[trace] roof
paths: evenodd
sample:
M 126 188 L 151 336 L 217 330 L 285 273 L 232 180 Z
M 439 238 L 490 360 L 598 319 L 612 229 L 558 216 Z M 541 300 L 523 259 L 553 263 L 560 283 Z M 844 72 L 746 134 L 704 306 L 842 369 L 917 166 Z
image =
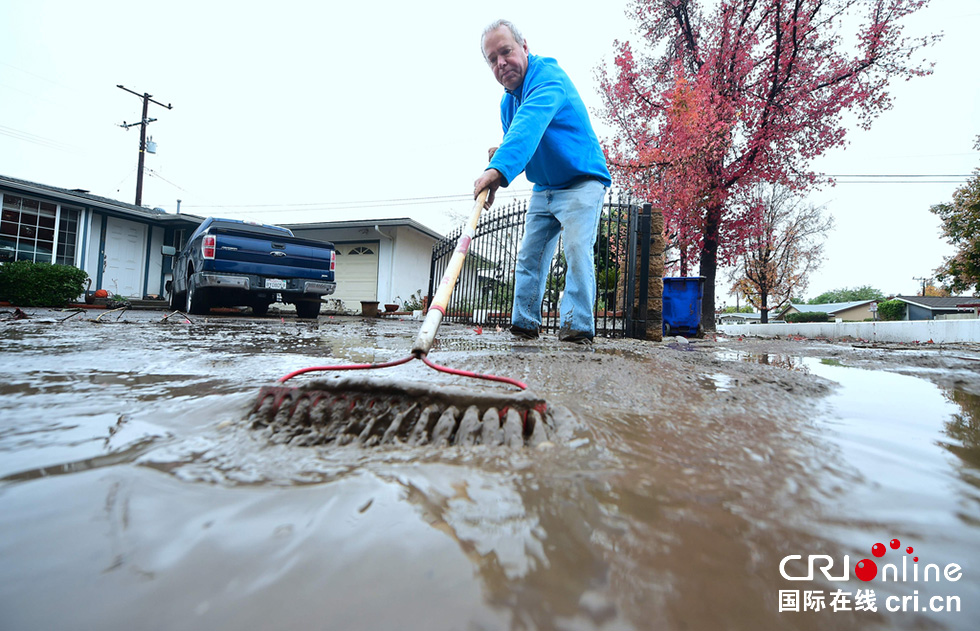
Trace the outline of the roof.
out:
M 357 228 L 392 227 L 408 227 L 427 235 L 437 240 L 441 240 L 445 237 L 410 218 L 394 218 L 392 219 L 373 219 L 307 223 L 277 224 L 294 231 L 315 229 L 324 230 L 331 230 Z
M 162 209 L 153 209 L 91 194 L 83 189 L 66 189 L 0 175 L 0 187 L 6 187 L 27 194 L 54 197 L 67 203 L 76 203 L 84 206 L 98 208 L 103 210 L 114 211 L 119 214 L 134 216 L 161 221 L 182 220 L 187 219 L 181 215 L 169 215 Z
M 864 300 L 860 301 L 855 301 L 836 303 L 812 304 L 803 304 L 791 303 L 783 312 L 791 308 L 793 308 L 800 312 L 820 312 L 832 314 L 875 302 L 875 300 Z
M 980 302 L 980 298 L 969 296 L 955 296 L 947 297 L 925 296 L 895 296 L 894 299 L 900 300 L 930 310 L 968 310 L 961 305 L 975 304 Z
M 744 312 L 719 312 L 716 316 L 720 318 L 724 317 L 740 319 L 761 319 L 761 314 L 757 312 L 752 312 L 748 313 Z
M 164 222 L 176 221 L 200 224 L 206 218 L 184 213 L 171 215 L 162 209 L 145 207 L 91 194 L 83 189 L 66 189 L 15 178 L 0 174 L 0 187 L 6 187 L 23 193 L 57 198 L 60 201 L 92 207 L 122 215 L 134 216 Z M 396 219 L 376 219 L 294 224 L 275 224 L 292 230 L 327 229 L 389 227 L 410 227 L 437 240 L 442 240 L 444 236 L 409 218 Z

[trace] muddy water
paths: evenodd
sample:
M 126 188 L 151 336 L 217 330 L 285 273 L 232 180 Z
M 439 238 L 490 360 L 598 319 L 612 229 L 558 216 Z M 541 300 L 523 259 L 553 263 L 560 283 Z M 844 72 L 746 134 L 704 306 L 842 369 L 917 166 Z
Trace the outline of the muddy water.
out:
M 336 361 L 384 361 L 406 354 L 418 323 L 322 318 L 316 325 L 287 319 L 170 318 L 151 311 L 96 318 L 38 311 L 30 321 L 0 321 L 0 622 L 3 629 L 722 629 L 929 628 L 976 629 L 980 596 L 980 384 L 973 350 L 889 355 L 842 345 L 726 340 L 688 344 L 601 340 L 591 352 L 549 341 L 515 344 L 502 333 L 445 326 L 433 354 L 446 364 L 518 377 L 579 420 L 553 450 L 295 447 L 270 443 L 242 422 L 259 387 L 296 368 Z M 801 555 L 783 568 L 790 577 L 805 575 L 807 555 L 828 555 L 836 577 L 849 557 L 849 580 L 790 581 L 780 575 L 780 564 L 787 555 Z M 865 558 L 907 569 L 907 580 L 856 579 L 853 565 Z M 960 565 L 959 580 L 912 580 L 913 567 Z M 456 383 L 415 363 L 397 369 L 396 377 Z M 934 598 L 959 597 L 959 612 L 920 611 Z M 855 611 L 855 593 L 873 588 L 877 611 Z M 784 611 L 794 590 L 807 611 Z M 870 550 L 879 541 L 888 551 L 879 559 Z

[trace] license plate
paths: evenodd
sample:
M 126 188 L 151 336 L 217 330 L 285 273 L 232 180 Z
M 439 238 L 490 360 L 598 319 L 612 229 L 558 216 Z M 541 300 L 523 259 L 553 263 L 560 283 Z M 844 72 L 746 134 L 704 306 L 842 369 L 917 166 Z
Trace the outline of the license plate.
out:
M 265 287 L 271 289 L 286 289 L 287 285 L 286 281 L 279 279 L 266 279 L 265 283 Z

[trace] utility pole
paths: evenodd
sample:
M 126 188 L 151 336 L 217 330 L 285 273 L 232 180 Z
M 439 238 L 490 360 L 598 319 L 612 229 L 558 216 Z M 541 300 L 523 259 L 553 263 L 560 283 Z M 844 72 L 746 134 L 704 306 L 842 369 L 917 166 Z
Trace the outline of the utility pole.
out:
M 933 279 L 929 278 L 913 277 L 913 280 L 921 281 L 922 285 L 922 291 L 921 296 L 925 298 L 926 292 L 926 283 L 931 280 Z
M 146 128 L 148 124 L 157 120 L 154 118 L 148 118 L 148 105 L 151 101 L 170 110 L 173 106 L 169 104 L 164 104 L 152 99 L 150 94 L 145 93 L 141 95 L 121 85 L 116 86 L 143 99 L 142 116 L 140 123 L 127 124 L 125 121 L 119 126 L 128 129 L 139 124 L 141 128 L 137 176 L 135 205 L 140 207 L 142 199 L 142 185 L 146 144 Z

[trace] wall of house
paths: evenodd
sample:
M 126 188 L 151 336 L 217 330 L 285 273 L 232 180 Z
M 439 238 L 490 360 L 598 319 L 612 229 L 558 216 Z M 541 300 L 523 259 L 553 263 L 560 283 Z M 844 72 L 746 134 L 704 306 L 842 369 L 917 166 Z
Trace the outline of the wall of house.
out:
M 917 305 L 906 303 L 907 309 L 907 319 L 912 321 L 921 320 L 932 320 L 932 311 Z
M 147 271 L 145 283 L 145 294 L 152 295 L 154 294 L 163 297 L 165 293 L 162 280 L 163 268 L 163 257 L 161 250 L 164 243 L 165 229 L 161 227 L 152 227 L 148 238 L 147 261 Z
M 104 288 L 100 283 L 101 279 L 100 271 L 102 267 L 101 249 L 102 231 L 102 214 L 87 210 L 84 222 L 85 226 L 82 233 L 87 235 L 83 250 L 84 258 L 81 262 L 81 268 L 88 274 L 92 281 L 91 291 Z
M 835 318 L 840 318 L 844 321 L 859 322 L 863 321 L 867 319 L 872 319 L 873 315 L 870 309 L 870 303 L 868 304 L 841 311 L 835 314 Z
M 418 292 L 424 297 L 427 293 L 431 263 L 432 246 L 436 243 L 436 239 L 407 227 L 399 227 L 397 231 L 397 238 L 395 244 L 395 263 L 392 275 L 391 300 L 402 305 Z

